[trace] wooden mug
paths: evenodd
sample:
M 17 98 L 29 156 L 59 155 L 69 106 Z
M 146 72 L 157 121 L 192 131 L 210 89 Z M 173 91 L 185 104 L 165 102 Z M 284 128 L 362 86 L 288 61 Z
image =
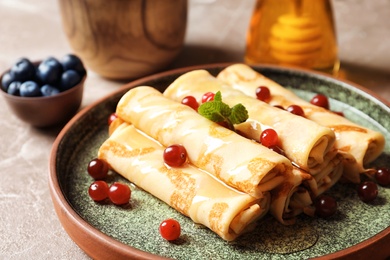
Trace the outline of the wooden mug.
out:
M 70 44 L 74 51 L 83 61 L 87 67 L 104 77 L 115 79 L 131 79 L 154 73 L 169 65 L 178 54 L 183 46 L 187 22 L 187 0 L 165 0 L 161 1 L 151 0 L 59 0 L 63 27 Z

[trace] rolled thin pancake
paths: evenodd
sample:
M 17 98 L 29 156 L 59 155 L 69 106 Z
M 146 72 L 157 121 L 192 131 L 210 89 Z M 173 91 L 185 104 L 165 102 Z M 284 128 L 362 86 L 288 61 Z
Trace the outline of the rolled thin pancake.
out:
M 314 179 L 311 175 L 304 171 L 294 166 L 293 171 L 293 175 L 281 185 L 277 187 L 271 191 L 271 199 L 270 212 L 277 220 L 283 224 L 288 225 L 295 223 L 295 217 L 301 213 L 305 211 L 305 209 L 311 207 L 312 203 L 312 192 L 317 193 L 317 188 L 316 183 Z
M 175 144 L 182 144 L 186 149 L 190 162 L 197 167 L 210 173 L 232 187 L 258 198 L 263 196 L 263 192 L 271 190 L 282 183 L 292 172 L 292 165 L 288 159 L 255 142 L 244 137 L 203 117 L 191 108 L 167 98 L 154 88 L 143 86 L 129 90 L 119 101 L 116 112 L 119 117 L 130 123 L 166 147 Z
M 169 205 L 190 218 L 196 223 L 206 226 L 225 240 L 230 241 L 252 228 L 257 220 L 264 216 L 268 212 L 270 200 L 269 192 L 265 192 L 261 198 L 255 198 L 247 194 L 238 191 L 224 184 L 205 172 L 189 164 L 176 168 L 172 168 L 164 164 L 163 157 L 164 147 L 157 142 L 127 123 L 116 124 L 116 130 L 110 130 L 113 134 L 103 143 L 98 152 L 98 157 L 108 162 L 112 169 L 136 185 Z
M 384 136 L 380 133 L 354 123 L 345 118 L 334 113 L 326 109 L 313 105 L 297 96 L 291 91 L 268 78 L 244 64 L 235 64 L 222 70 L 217 77 L 227 83 L 251 97 L 255 97 L 256 88 L 260 86 L 266 86 L 270 89 L 272 98 L 269 104 L 274 105 L 280 105 L 284 107 L 294 104 L 301 106 L 305 113 L 305 117 L 324 126 L 331 128 L 336 133 L 336 148 L 340 151 L 345 153 L 344 168 L 345 166 L 343 177 L 348 180 L 354 182 L 360 182 L 360 174 L 371 171 L 364 167 L 377 158 L 382 152 L 384 148 L 385 142 Z
M 294 167 L 293 174 L 282 184 L 271 191 L 272 196 L 271 213 L 281 222 L 285 224 L 294 223 L 294 218 L 312 203 L 312 199 L 330 188 L 340 179 L 342 172 L 342 158 L 334 147 L 335 136 L 332 130 L 302 117 L 294 115 L 286 111 L 273 107 L 266 103 L 250 97 L 237 90 L 213 76 L 205 70 L 196 70 L 181 75 L 162 93 L 167 97 L 180 102 L 185 96 L 193 96 L 200 102 L 204 93 L 221 91 L 223 101 L 231 106 L 241 103 L 248 109 L 249 118 L 247 122 L 235 126 L 244 136 L 258 140 L 261 132 L 268 127 L 276 130 L 282 143 L 283 149 L 288 158 L 301 168 Z
M 271 191 L 271 199 L 270 212 L 280 223 L 287 225 L 295 224 L 295 217 L 303 212 L 308 215 L 314 216 L 314 211 L 313 200 L 319 195 L 330 189 L 340 178 L 343 172 L 343 166 L 340 162 L 343 160 L 342 155 L 338 154 L 336 156 L 320 174 L 313 177 L 312 175 L 297 167 L 293 167 L 293 175 L 283 183 Z
M 315 174 L 319 173 L 319 169 L 326 167 L 324 157 L 331 153 L 335 156 L 332 151 L 335 140 L 335 134 L 331 129 L 320 125 L 303 117 L 297 116 L 286 111 L 272 106 L 257 99 L 248 96 L 213 76 L 205 70 L 195 70 L 182 75 L 169 85 L 163 94 L 167 97 L 179 102 L 186 96 L 194 96 L 200 104 L 203 94 L 210 91 L 215 93 L 220 90 L 222 96 L 222 100 L 231 107 L 239 103 L 243 104 L 247 109 L 249 117 L 247 121 L 241 124 L 235 126 L 238 131 L 246 137 L 258 141 L 262 131 L 268 128 L 274 129 L 277 133 L 283 150 L 288 158 L 302 169 Z

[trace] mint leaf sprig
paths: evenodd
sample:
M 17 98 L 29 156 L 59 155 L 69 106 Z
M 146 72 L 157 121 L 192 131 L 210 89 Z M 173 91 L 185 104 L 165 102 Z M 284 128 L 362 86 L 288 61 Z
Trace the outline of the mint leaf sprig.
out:
M 200 105 L 198 109 L 198 113 L 211 121 L 225 125 L 231 130 L 235 131 L 234 124 L 239 124 L 245 122 L 248 118 L 248 112 L 244 106 L 241 103 L 237 104 L 231 108 L 226 103 L 222 102 L 222 95 L 219 90 L 215 95 L 213 100 L 204 103 Z

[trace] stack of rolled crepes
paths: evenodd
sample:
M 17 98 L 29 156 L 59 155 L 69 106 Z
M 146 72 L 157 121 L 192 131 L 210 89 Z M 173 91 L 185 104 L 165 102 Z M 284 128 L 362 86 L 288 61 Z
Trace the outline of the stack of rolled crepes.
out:
M 137 185 L 189 217 L 195 222 L 205 225 L 226 240 L 232 240 L 243 233 L 258 219 L 265 215 L 269 210 L 271 190 L 282 201 L 284 194 L 277 192 L 278 186 L 295 185 L 296 179 L 291 162 L 285 157 L 276 153 L 261 145 L 205 118 L 189 107 L 165 97 L 153 87 L 137 87 L 127 92 L 118 103 L 116 113 L 124 123 L 113 122 L 110 136 L 99 149 L 99 158 L 106 160 L 114 170 Z M 165 165 L 163 159 L 163 148 L 175 144 L 181 144 L 186 148 L 189 162 L 182 167 L 175 168 Z M 283 215 L 284 203 L 278 214 Z M 300 201 L 306 199 L 301 196 L 296 196 Z
M 230 106 L 240 103 L 246 107 L 249 117 L 247 121 L 234 127 L 241 133 L 249 139 L 259 140 L 261 132 L 268 128 L 274 129 L 278 134 L 283 151 L 294 165 L 294 177 L 272 191 L 276 195 L 271 197 L 271 213 L 280 221 L 284 223 L 290 223 L 297 214 L 310 204 L 308 193 L 312 199 L 332 187 L 340 178 L 343 172 L 342 157 L 334 146 L 335 136 L 332 130 L 307 119 L 290 113 L 248 96 L 234 89 L 229 85 L 218 79 L 205 70 L 195 70 L 178 77 L 164 92 L 164 96 L 180 102 L 185 96 L 193 96 L 200 102 L 203 94 L 210 91 L 215 93 L 219 90 L 222 94 L 222 100 Z M 285 206 L 281 212 L 281 205 Z
M 363 162 L 370 161 L 377 157 L 384 145 L 384 137 L 370 130 L 345 122 L 343 118 L 301 100 L 291 92 L 278 96 L 270 85 L 271 81 L 266 78 L 267 84 L 257 82 L 258 78 L 265 78 L 247 66 L 234 65 L 223 71 L 217 78 L 203 70 L 189 72 L 179 77 L 162 93 L 151 87 L 142 86 L 129 90 L 119 101 L 116 112 L 119 118 L 110 125 L 110 137 L 104 142 L 99 151 L 99 158 L 106 160 L 114 170 L 132 182 L 198 223 L 207 227 L 229 242 L 253 227 L 256 221 L 269 212 L 279 221 L 284 224 L 293 224 L 296 216 L 312 206 L 313 198 L 327 190 L 341 178 L 345 164 L 349 172 L 343 177 L 356 182 L 360 173 L 364 171 Z M 200 101 L 203 93 L 210 92 L 222 92 L 222 100 L 231 107 L 239 103 L 243 104 L 248 111 L 249 119 L 245 122 L 235 126 L 237 132 L 228 129 L 199 115 L 194 109 L 179 102 L 186 96 L 194 96 Z M 367 144 L 364 153 L 371 153 L 367 156 L 357 157 L 359 153 L 352 153 L 362 148 L 358 144 L 351 145 L 349 150 L 341 145 L 352 142 L 344 134 L 336 131 L 348 127 L 355 129 L 364 129 L 366 135 L 370 135 L 371 144 Z M 163 160 L 164 148 L 174 144 L 181 144 L 187 149 L 188 163 L 180 167 L 168 167 Z M 281 146 L 286 156 L 281 155 L 263 146 L 258 142 L 260 134 L 265 128 L 273 128 L 278 134 Z M 273 94 L 270 104 L 255 99 L 255 90 L 260 85 L 267 85 Z M 297 116 L 271 105 L 276 105 L 299 104 L 305 109 L 306 117 Z M 334 121 L 316 122 L 316 120 L 331 118 L 337 116 Z M 327 118 L 320 113 L 330 114 Z
M 260 86 L 265 86 L 269 88 L 271 92 L 271 99 L 268 103 L 271 105 L 278 105 L 284 107 L 295 104 L 301 106 L 305 113 L 305 117 L 319 124 L 327 127 L 333 130 L 336 136 L 336 140 L 335 145 L 339 152 L 343 154 L 344 158 L 344 166 L 343 177 L 347 180 L 356 183 L 360 182 L 361 173 L 370 173 L 371 169 L 366 169 L 365 166 L 377 158 L 382 153 L 385 143 L 385 137 L 380 133 L 358 125 L 339 115 L 328 110 L 314 105 L 300 98 L 291 91 L 287 89 L 244 64 L 235 64 L 226 68 L 220 72 L 217 78 L 225 82 L 250 97 L 256 97 L 255 90 Z
M 267 192 L 278 186 L 292 175 L 292 166 L 290 161 L 285 157 L 274 152 L 267 148 L 209 120 L 199 114 L 190 107 L 165 97 L 157 90 L 151 87 L 137 87 L 127 92 L 119 101 L 116 112 L 121 119 L 132 124 L 137 128 L 166 147 L 175 144 L 181 144 L 186 148 L 189 161 L 197 167 L 208 172 L 228 185 L 236 189 L 244 192 L 254 197 L 259 198 L 263 196 L 263 192 Z
M 166 203 L 178 211 L 192 219 L 195 223 L 199 223 L 209 228 L 225 240 L 229 241 L 233 240 L 238 236 L 254 227 L 256 220 L 260 219 L 268 212 L 270 200 L 269 192 L 263 192 L 261 197 L 255 198 L 245 193 L 239 192 L 217 180 L 207 173 L 190 164 L 177 168 L 168 167 L 164 164 L 163 157 L 164 147 L 153 139 L 136 129 L 134 125 L 124 122 L 118 118 L 110 126 L 111 135 L 102 145 L 99 150 L 99 158 L 107 161 L 114 170 L 138 186 Z

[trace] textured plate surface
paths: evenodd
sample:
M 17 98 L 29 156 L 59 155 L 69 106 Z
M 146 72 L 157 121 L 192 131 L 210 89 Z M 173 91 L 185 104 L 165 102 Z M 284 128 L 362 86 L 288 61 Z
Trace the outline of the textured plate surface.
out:
M 371 253 L 390 255 L 389 247 L 384 246 L 390 242 L 390 188 L 379 187 L 379 197 L 372 203 L 364 203 L 359 200 L 354 185 L 348 184 L 338 184 L 328 192 L 338 200 L 339 205 L 337 214 L 328 220 L 308 217 L 304 215 L 298 217 L 296 225 L 287 227 L 281 225 L 269 216 L 262 220 L 255 231 L 245 235 L 233 242 L 225 242 L 212 232 L 198 225 L 157 199 L 143 191 L 133 187 L 132 202 L 125 207 L 118 207 L 111 204 L 99 204 L 92 201 L 88 195 L 88 187 L 93 181 L 86 171 L 87 163 L 97 156 L 98 148 L 108 136 L 107 129 L 107 117 L 113 112 L 119 99 L 129 88 L 141 85 L 149 85 L 163 90 L 181 74 L 195 67 L 159 74 L 130 83 L 111 95 L 83 110 L 64 128 L 54 144 L 50 163 L 50 185 L 53 201 L 62 225 L 76 243 L 91 256 L 95 258 L 104 258 L 108 255 L 112 258 L 128 257 L 137 258 L 164 257 L 178 259 L 257 259 L 261 258 L 284 259 L 304 259 L 324 256 L 330 254 L 334 257 L 350 257 Z M 260 72 L 294 91 L 305 99 L 309 99 L 316 93 L 321 92 L 329 96 L 332 110 L 343 111 L 345 115 L 353 121 L 383 133 L 387 143 L 384 152 L 373 165 L 390 167 L 390 109 L 387 105 L 375 98 L 360 87 L 319 74 L 315 74 L 305 71 L 276 67 L 254 67 Z M 159 223 L 166 218 L 175 218 L 182 224 L 182 235 L 179 240 L 172 243 L 167 242 L 161 238 L 158 232 Z M 204 66 L 215 75 L 228 64 Z M 125 179 L 114 174 L 107 182 L 119 181 L 128 183 Z

